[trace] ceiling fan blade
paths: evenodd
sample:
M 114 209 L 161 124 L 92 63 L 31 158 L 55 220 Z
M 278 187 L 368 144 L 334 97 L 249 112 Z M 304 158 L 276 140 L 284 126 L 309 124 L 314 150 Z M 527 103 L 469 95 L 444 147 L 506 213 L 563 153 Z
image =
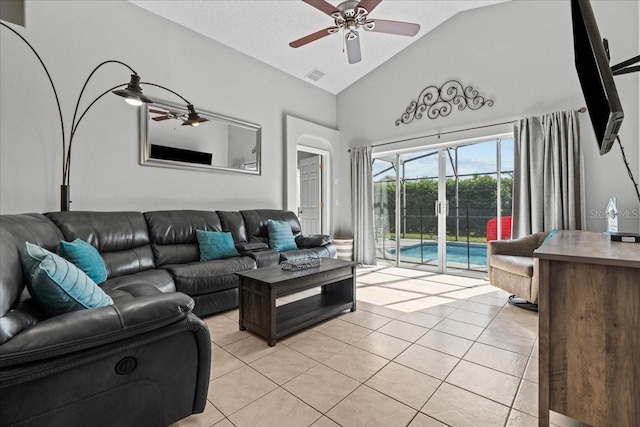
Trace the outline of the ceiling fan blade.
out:
M 361 0 L 358 6 L 364 8 L 367 12 L 371 13 L 371 11 L 383 0 Z
M 166 120 L 171 118 L 171 116 L 167 115 L 163 116 L 153 117 L 152 120 L 157 121 L 161 121 Z
M 356 34 L 356 37 L 349 38 L 348 36 L 346 39 L 346 47 L 348 59 L 349 64 L 357 63 L 361 61 L 361 52 L 359 38 L 356 31 L 352 32 Z
M 418 33 L 420 29 L 420 25 L 414 23 L 395 21 L 375 19 L 373 21 L 375 26 L 369 31 L 376 32 L 386 33 L 407 36 L 414 36 Z
M 340 12 L 337 8 L 332 5 L 324 0 L 301 0 L 304 2 L 308 4 L 329 15 L 336 12 Z
M 338 31 L 336 27 L 329 27 L 324 29 L 308 35 L 292 42 L 288 44 L 293 48 L 297 48 L 319 39 L 334 33 Z

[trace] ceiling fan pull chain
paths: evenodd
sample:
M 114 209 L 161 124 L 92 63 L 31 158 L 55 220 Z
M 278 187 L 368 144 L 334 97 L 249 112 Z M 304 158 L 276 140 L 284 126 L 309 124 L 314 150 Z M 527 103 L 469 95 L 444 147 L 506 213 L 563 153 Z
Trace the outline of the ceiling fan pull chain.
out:
M 342 39 L 343 43 L 343 48 L 342 52 L 344 53 L 345 51 L 346 37 L 345 33 L 345 29 L 343 27 L 343 35 Z

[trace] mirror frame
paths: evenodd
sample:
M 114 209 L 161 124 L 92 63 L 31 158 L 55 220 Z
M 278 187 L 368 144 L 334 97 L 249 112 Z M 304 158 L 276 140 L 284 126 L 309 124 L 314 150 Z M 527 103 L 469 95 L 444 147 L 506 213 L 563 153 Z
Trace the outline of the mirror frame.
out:
M 148 111 L 150 106 L 155 106 L 165 109 L 182 112 L 189 114 L 186 106 L 165 101 L 153 98 L 154 103 L 144 104 L 139 108 L 140 112 L 140 165 L 147 166 L 173 168 L 199 171 L 240 173 L 254 175 L 261 175 L 261 155 L 262 129 L 260 125 L 197 109 L 196 110 L 200 116 L 209 120 L 228 125 L 242 128 L 252 130 L 256 132 L 256 170 L 251 170 L 220 166 L 208 165 L 152 158 L 150 157 L 149 124 L 151 118 Z

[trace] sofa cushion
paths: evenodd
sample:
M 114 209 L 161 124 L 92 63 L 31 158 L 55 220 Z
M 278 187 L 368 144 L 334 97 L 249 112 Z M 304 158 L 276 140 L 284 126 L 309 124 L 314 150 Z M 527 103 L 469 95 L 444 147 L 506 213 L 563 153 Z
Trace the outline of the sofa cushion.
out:
M 2 322 L 2 318 L 10 309 L 15 304 L 24 288 L 23 276 L 19 252 L 16 247 L 15 241 L 10 233 L 3 228 L 0 228 L 0 264 L 2 267 L 0 269 L 0 322 Z
M 217 214 L 211 211 L 183 210 L 172 210 L 170 211 L 154 211 L 143 213 L 148 225 L 151 244 L 157 266 L 188 263 L 198 261 L 200 256 L 196 233 L 196 229 L 215 231 L 222 231 L 220 220 Z
M 532 277 L 534 268 L 534 257 L 526 257 L 506 255 L 495 254 L 491 256 L 490 262 L 493 268 L 502 270 L 525 277 Z
M 112 299 L 107 295 L 81 270 L 72 263 L 59 256 L 36 245 L 27 242 L 21 254 L 21 259 L 29 278 L 27 284 L 30 294 L 46 313 L 52 316 L 83 309 L 100 307 L 113 304 Z
M 36 243 L 40 246 L 54 251 L 63 235 L 49 219 L 42 214 L 30 213 L 32 214 L 0 215 L 0 345 L 34 324 L 40 319 L 47 317 L 32 300 L 26 290 L 20 258 L 20 251 L 26 241 L 30 241 Z
M 108 278 L 108 273 L 103 259 L 94 246 L 78 238 L 71 242 L 61 241 L 57 249 L 57 254 L 74 264 L 84 272 L 97 284 L 104 282 Z
M 163 266 L 173 277 L 177 291 L 185 293 L 189 295 L 198 295 L 210 293 L 233 288 L 238 286 L 239 282 L 238 278 L 235 273 L 241 271 L 255 269 L 256 265 L 255 261 L 249 257 L 235 257 L 226 259 L 198 262 L 186 264 L 175 264 Z
M 96 247 L 104 259 L 110 278 L 146 270 L 155 267 L 147 226 L 144 216 L 139 212 L 101 212 L 79 211 L 65 211 L 46 214 L 62 232 L 65 240 L 70 241 L 80 238 Z
M 219 216 L 223 231 L 232 233 L 233 238 L 234 242 L 238 243 L 247 242 L 248 238 L 246 230 L 243 216 L 240 212 L 230 211 L 217 211 L 218 216 Z
M 269 237 L 269 248 L 280 252 L 298 249 L 296 243 L 290 224 L 285 221 L 275 221 L 271 219 L 267 221 L 267 226 Z
M 205 261 L 229 258 L 237 256 L 240 256 L 234 245 L 233 237 L 230 232 L 220 232 L 200 230 L 196 230 L 196 234 L 199 246 L 200 254 L 200 261 Z
M 268 236 L 267 223 L 269 219 L 284 221 L 288 222 L 291 226 L 294 236 L 297 236 L 301 234 L 301 226 L 298 218 L 295 213 L 288 211 L 263 209 L 261 210 L 249 210 L 241 211 L 245 222 L 245 225 L 249 241 L 258 241 L 267 242 Z
M 20 252 L 26 240 L 51 251 L 55 251 L 63 235 L 53 223 L 44 215 L 33 213 L 13 215 L 0 215 L 0 318 L 18 303 L 25 285 L 20 258 Z
M 166 293 L 175 292 L 176 288 L 172 277 L 165 269 L 152 269 L 128 275 L 121 276 L 108 280 L 100 285 L 103 290 L 108 294 L 111 295 L 113 290 L 117 290 L 124 287 L 141 285 L 152 286 L 161 292 Z
M 116 289 L 111 289 L 106 292 L 112 299 L 115 305 L 118 305 L 125 301 L 133 300 L 133 299 L 146 296 L 155 295 L 163 293 L 157 288 L 149 284 L 133 283 L 120 286 Z

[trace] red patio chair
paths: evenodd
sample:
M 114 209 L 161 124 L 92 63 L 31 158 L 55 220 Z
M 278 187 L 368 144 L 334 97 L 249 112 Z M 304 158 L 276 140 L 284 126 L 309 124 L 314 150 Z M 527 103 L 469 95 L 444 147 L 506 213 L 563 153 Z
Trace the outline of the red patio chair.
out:
M 501 240 L 507 240 L 511 239 L 512 216 L 505 216 L 501 218 L 501 228 L 502 232 L 501 235 Z M 489 241 L 498 239 L 497 226 L 497 218 L 492 218 L 487 222 L 486 229 L 486 240 Z

